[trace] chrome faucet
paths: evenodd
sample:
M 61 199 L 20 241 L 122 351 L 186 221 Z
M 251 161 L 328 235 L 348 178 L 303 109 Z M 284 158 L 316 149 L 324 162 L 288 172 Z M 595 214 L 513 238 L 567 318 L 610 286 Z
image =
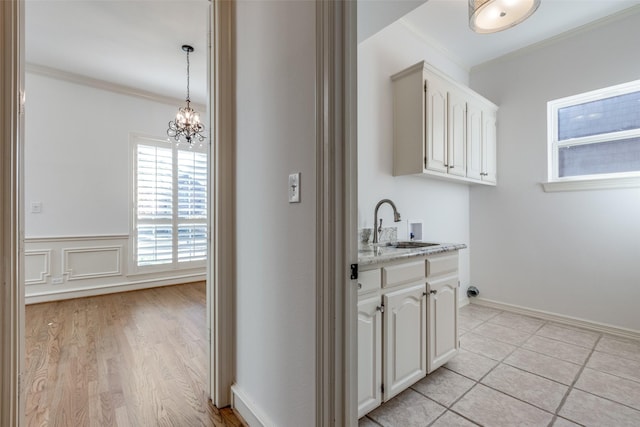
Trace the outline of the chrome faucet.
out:
M 374 224 L 373 243 L 378 243 L 378 237 L 382 230 L 382 219 L 380 219 L 378 226 L 378 210 L 382 204 L 387 203 L 393 208 L 394 218 L 394 222 L 398 222 L 401 221 L 401 217 L 394 203 L 389 199 L 381 199 L 377 204 L 374 211 Z

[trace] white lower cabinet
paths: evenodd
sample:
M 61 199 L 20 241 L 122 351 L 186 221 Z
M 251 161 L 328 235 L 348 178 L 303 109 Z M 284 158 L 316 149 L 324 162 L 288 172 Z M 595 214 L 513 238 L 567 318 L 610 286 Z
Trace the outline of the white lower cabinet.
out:
M 383 299 L 385 308 L 383 333 L 384 365 L 384 400 L 388 400 L 426 375 L 426 288 L 424 283 L 420 283 L 384 294 Z
M 357 329 L 358 337 L 358 417 L 360 418 L 381 404 L 382 400 L 382 306 L 381 297 L 377 295 L 373 297 L 362 299 L 358 302 L 358 325 Z
M 427 287 L 429 294 L 429 301 L 427 310 L 428 314 L 427 325 L 428 323 L 428 357 L 427 372 L 430 373 L 451 359 L 457 352 L 459 348 L 459 344 L 457 328 L 458 294 L 458 280 L 456 275 L 432 280 L 427 282 Z
M 359 286 L 358 315 L 358 417 L 361 417 L 404 390 L 451 359 L 459 349 L 457 321 L 458 299 L 458 252 L 449 252 L 411 260 L 405 263 L 395 263 L 361 273 L 372 284 Z

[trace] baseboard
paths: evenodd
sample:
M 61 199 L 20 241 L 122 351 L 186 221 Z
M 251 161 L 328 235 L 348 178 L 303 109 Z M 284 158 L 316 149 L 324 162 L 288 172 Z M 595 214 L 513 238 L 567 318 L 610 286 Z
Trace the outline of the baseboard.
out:
M 590 330 L 597 332 L 605 333 L 631 339 L 640 340 L 640 331 L 620 327 L 573 317 L 525 307 L 476 297 L 472 299 L 471 303 L 486 307 L 498 309 L 529 316 L 540 318 L 544 320 L 552 321 L 558 323 Z
M 276 425 L 269 420 L 260 409 L 255 406 L 255 405 L 241 389 L 237 384 L 233 384 L 231 388 L 232 396 L 232 401 L 231 406 L 243 419 L 250 427 L 273 427 Z
M 49 290 L 25 296 L 25 305 L 40 303 L 102 295 L 123 292 L 139 290 L 157 287 L 168 286 L 206 280 L 206 274 L 187 274 L 164 279 L 150 279 L 110 284 L 99 285 L 78 289 Z

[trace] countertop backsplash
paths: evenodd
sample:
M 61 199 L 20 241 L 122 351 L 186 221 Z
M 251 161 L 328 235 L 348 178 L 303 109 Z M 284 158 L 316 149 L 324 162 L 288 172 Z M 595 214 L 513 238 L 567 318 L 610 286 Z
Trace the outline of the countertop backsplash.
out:
M 379 243 L 398 241 L 398 232 L 397 227 L 383 227 L 381 232 L 377 239 Z M 373 232 L 372 228 L 363 228 L 358 230 L 359 240 L 360 245 L 372 243 L 373 239 Z

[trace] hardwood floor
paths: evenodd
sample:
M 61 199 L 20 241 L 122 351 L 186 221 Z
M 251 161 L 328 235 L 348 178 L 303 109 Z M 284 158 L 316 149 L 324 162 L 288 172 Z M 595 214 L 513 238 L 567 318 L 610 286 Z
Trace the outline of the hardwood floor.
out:
M 26 417 L 28 426 L 217 426 L 242 426 L 231 409 L 218 409 L 211 404 L 205 393 L 207 353 L 205 297 L 205 284 L 197 283 L 26 306 Z

